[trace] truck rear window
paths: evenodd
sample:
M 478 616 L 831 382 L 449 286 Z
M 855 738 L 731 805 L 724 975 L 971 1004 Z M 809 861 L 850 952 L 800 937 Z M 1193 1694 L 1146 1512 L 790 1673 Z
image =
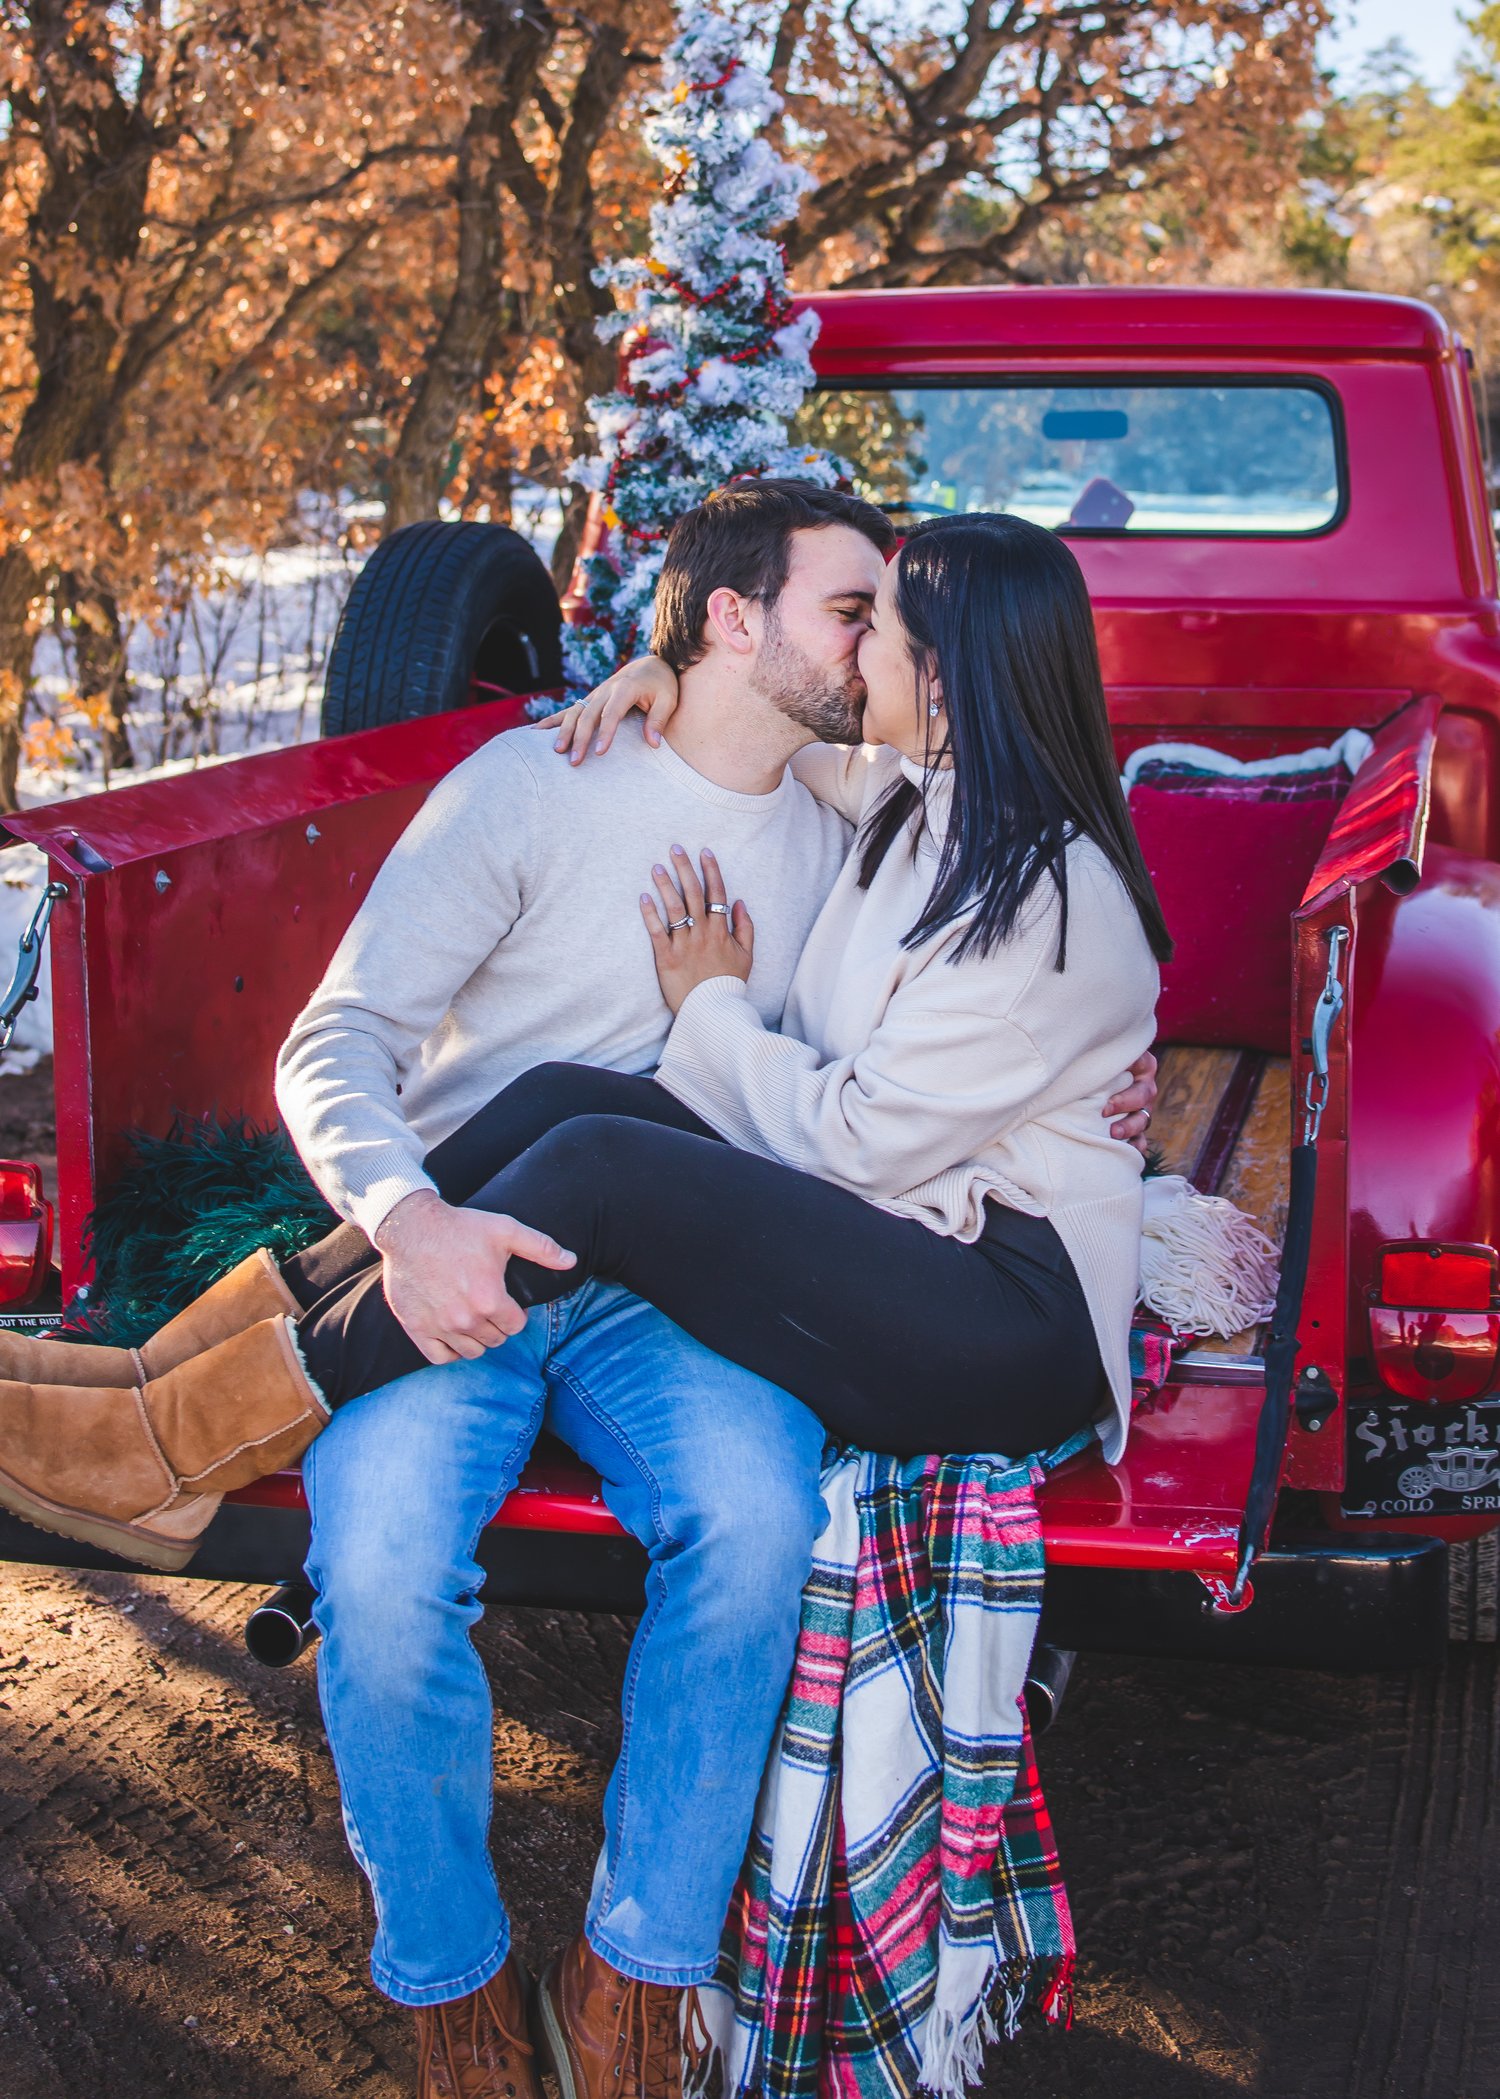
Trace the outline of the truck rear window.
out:
M 900 518 L 979 511 L 1008 511 L 1064 533 L 1291 536 L 1322 532 L 1337 522 L 1342 510 L 1341 449 L 1330 396 L 1314 385 L 1275 381 L 1234 384 L 1165 382 L 1028 384 L 827 385 L 806 402 L 798 425 L 799 437 L 831 447 L 854 466 L 857 491 Z

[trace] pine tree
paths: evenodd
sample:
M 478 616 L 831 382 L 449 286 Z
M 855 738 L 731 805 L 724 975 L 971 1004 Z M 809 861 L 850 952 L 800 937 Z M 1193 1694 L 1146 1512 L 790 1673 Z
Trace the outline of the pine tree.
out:
M 602 267 L 597 278 L 614 289 L 620 309 L 598 325 L 606 341 L 626 334 L 624 386 L 589 402 L 600 450 L 580 474 L 604 493 L 610 552 L 592 557 L 586 575 L 587 622 L 564 630 L 569 684 L 586 690 L 619 666 L 644 642 L 667 536 L 676 518 L 726 482 L 741 476 L 788 475 L 831 487 L 848 476 L 834 455 L 790 442 L 787 426 L 814 382 L 810 353 L 819 322 L 810 311 L 793 320 L 785 251 L 775 232 L 791 218 L 812 178 L 775 151 L 764 132 L 782 103 L 765 77 L 741 58 L 742 30 L 705 8 L 692 7 L 663 59 L 665 99 L 645 125 L 648 147 L 663 169 L 663 200 L 652 207 L 649 254 Z

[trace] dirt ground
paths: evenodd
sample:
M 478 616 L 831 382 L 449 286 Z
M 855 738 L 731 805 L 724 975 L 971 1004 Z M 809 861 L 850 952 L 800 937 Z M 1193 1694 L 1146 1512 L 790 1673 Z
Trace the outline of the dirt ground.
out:
M 1435 1678 L 1385 1681 L 1085 1660 L 1041 1753 L 1082 1944 L 1079 2019 L 1070 2035 L 1039 2031 L 994 2055 L 986 2090 L 1052 2099 L 1202 2099 L 1231 2092 L 1300 2099 L 1491 2099 L 1500 2089 L 1500 2017 L 1493 1982 L 1499 1877 L 1496 1651 L 1468 1649 Z M 278 1674 L 250 1662 L 239 1637 L 255 1592 L 222 1585 L 8 1569 L 0 1573 L 0 2091 L 11 2099 L 158 2099 L 162 2092 L 236 2099 L 399 2099 L 413 2090 L 408 2024 L 366 1982 L 367 1902 L 343 1844 L 332 1772 L 319 1722 L 311 1657 Z M 605 1778 L 617 1739 L 616 1700 L 630 1627 L 610 1618 L 495 1610 L 480 1635 L 497 1693 L 495 1854 L 527 1958 L 541 1960 L 581 1916 Z
M 1362 1678 L 1084 1659 L 1041 1756 L 1082 1947 L 1078 2018 L 1071 2034 L 1036 2031 L 993 2055 L 985 2091 L 1047 2099 L 1500 2099 L 1500 2000 L 1492 1974 L 1500 1937 L 1500 1669 L 1495 1648 L 1470 1647 L 1423 1677 Z M 257 1592 L 224 1585 L 0 1567 L 0 2099 L 403 2099 L 414 2090 L 409 2025 L 367 1983 L 368 1903 L 344 1845 L 309 1656 L 280 1674 L 249 1661 L 240 1634 Z M 630 1625 L 605 1617 L 494 1610 L 479 1635 L 497 1693 L 494 1852 L 526 1956 L 535 1963 L 578 1924 L 592 1862 Z M 6 1079 L 0 1152 L 17 1145 L 28 1106 Z

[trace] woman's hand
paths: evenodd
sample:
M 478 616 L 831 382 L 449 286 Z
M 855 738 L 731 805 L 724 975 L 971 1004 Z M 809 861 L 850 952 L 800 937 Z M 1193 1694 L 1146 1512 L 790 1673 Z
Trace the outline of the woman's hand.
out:
M 738 900 L 730 910 L 717 860 L 709 850 L 702 853 L 702 881 L 683 847 L 672 846 L 672 871 L 658 864 L 652 871 L 658 897 L 643 894 L 640 901 L 664 998 L 675 1016 L 695 986 L 717 976 L 747 981 L 752 966 L 754 929 L 747 908 Z
M 644 732 L 647 742 L 656 745 L 678 704 L 678 676 L 662 659 L 648 654 L 628 662 L 585 697 L 548 720 L 547 726 L 556 730 L 554 749 L 569 754 L 571 764 L 581 763 L 592 744 L 595 751 L 602 754 L 609 748 L 619 724 L 633 708 L 646 713 Z
M 1130 1083 L 1106 1103 L 1103 1112 L 1106 1118 L 1119 1117 L 1111 1124 L 1110 1136 L 1131 1144 L 1145 1156 L 1149 1156 L 1147 1134 L 1158 1095 L 1156 1080 L 1158 1066 L 1156 1057 L 1148 1050 L 1137 1059 L 1130 1069 Z

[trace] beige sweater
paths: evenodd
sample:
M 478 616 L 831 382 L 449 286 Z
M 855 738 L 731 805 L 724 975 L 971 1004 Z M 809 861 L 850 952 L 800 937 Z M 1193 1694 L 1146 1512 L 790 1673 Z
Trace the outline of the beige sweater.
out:
M 718 977 L 694 989 L 676 1017 L 659 1070 L 660 1082 L 735 1145 L 840 1184 L 882 1208 L 968 1242 L 981 1232 L 985 1197 L 1053 1222 L 1074 1264 L 1089 1306 L 1115 1406 L 1101 1432 L 1111 1462 L 1123 1452 L 1129 1415 L 1128 1333 L 1137 1292 L 1142 1210 L 1140 1154 L 1110 1137 L 1102 1106 L 1152 1039 L 1159 976 L 1133 904 L 1103 854 L 1086 839 L 1069 847 L 1067 969 L 1055 969 L 1060 910 L 1052 881 L 1040 883 L 1015 934 L 988 958 L 949 963 L 961 924 L 907 951 L 899 944 L 931 891 L 952 781 L 936 772 L 925 779 L 930 829 L 914 860 L 905 840 L 893 844 L 868 892 L 857 888 L 858 853 L 852 853 L 812 930 L 792 983 L 780 1034 L 768 1028 L 738 980 Z M 793 767 L 817 796 L 856 820 L 903 769 L 919 785 L 922 772 L 888 751 L 811 749 Z
M 557 1058 L 643 1074 L 654 1069 L 670 1024 L 638 904 L 652 865 L 679 842 L 695 855 L 709 844 L 758 923 L 749 1000 L 760 1021 L 776 1026 L 802 944 L 845 856 L 847 826 L 788 775 L 768 794 L 746 794 L 722 787 L 695 771 L 667 745 L 649 746 L 632 723 L 606 761 L 574 768 L 555 753 L 549 724 L 498 735 L 442 779 L 389 855 L 280 1055 L 275 1088 L 283 1119 L 313 1177 L 337 1210 L 372 1236 L 396 1201 L 431 1184 L 423 1156 L 528 1067 Z

